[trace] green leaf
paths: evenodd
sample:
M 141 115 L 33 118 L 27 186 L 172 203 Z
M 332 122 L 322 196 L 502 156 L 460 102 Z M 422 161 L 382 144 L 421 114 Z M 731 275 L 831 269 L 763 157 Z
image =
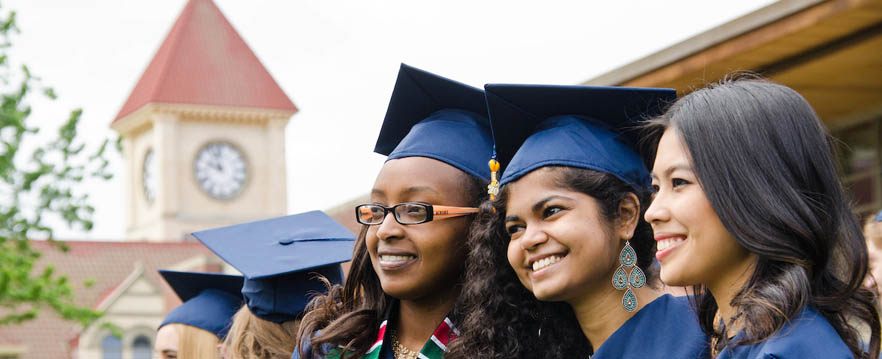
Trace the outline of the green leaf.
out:
M 55 241 L 49 218 L 61 219 L 71 227 L 92 228 L 94 211 L 87 193 L 79 193 L 82 181 L 111 178 L 107 170 L 106 146 L 110 139 L 106 139 L 92 155 L 84 153 L 92 147 L 76 130 L 83 114 L 83 109 L 73 109 L 55 133 L 47 130 L 49 141 L 23 150 L 22 143 L 31 143 L 40 129 L 30 121 L 32 89 L 51 99 L 56 99 L 57 95 L 52 87 L 44 84 L 26 65 L 8 66 L 17 63 L 9 58 L 13 35 L 19 31 L 16 22 L 16 13 L 2 7 L 0 2 L 0 81 L 0 292 L 0 326 L 17 325 L 36 318 L 42 309 L 50 308 L 64 319 L 87 325 L 101 317 L 102 313 L 77 304 L 75 291 L 67 277 L 50 263 L 39 263 L 42 253 L 32 248 L 29 238 L 48 237 L 51 246 L 48 250 L 70 251 L 65 242 Z M 87 288 L 95 285 L 95 279 L 88 279 L 82 284 Z M 119 136 L 115 141 L 118 148 L 121 141 Z

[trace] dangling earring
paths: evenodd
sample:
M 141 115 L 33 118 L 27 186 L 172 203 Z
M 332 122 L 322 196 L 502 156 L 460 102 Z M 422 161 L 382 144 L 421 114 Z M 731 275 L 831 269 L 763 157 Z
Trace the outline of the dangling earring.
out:
M 621 252 L 619 257 L 621 265 L 616 271 L 612 279 L 613 286 L 618 290 L 626 290 L 622 300 L 622 304 L 624 309 L 629 312 L 635 311 L 638 306 L 637 298 L 631 288 L 637 289 L 643 287 L 646 283 L 646 278 L 644 273 L 636 264 L 637 260 L 635 251 L 630 245 L 628 240 L 626 244 Z M 632 268 L 630 275 L 626 272 L 626 268 Z

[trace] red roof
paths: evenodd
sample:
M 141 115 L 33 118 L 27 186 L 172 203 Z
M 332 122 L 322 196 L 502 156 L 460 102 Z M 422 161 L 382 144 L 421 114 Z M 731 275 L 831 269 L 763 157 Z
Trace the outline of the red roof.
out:
M 135 271 L 135 263 L 140 262 L 147 279 L 161 288 L 166 298 L 167 310 L 180 303 L 171 290 L 157 272 L 157 269 L 170 267 L 183 261 L 200 255 L 213 256 L 210 251 L 199 243 L 97 242 L 85 241 L 65 241 L 71 250 L 65 253 L 53 248 L 45 241 L 31 241 L 31 246 L 42 254 L 37 266 L 32 273 L 41 273 L 44 266 L 50 264 L 54 266 L 55 272 L 66 276 L 73 289 L 76 301 L 80 305 L 94 308 Z M 44 306 L 36 319 L 17 325 L 0 326 L 0 345 L 25 345 L 27 350 L 23 358 L 29 359 L 50 358 L 67 358 L 77 343 L 77 324 L 63 319 L 49 308 Z M 95 283 L 90 287 L 82 286 L 85 280 L 91 280 Z M 208 268 L 195 268 L 191 270 L 204 271 Z
M 190 0 L 187 4 L 117 116 L 116 121 L 149 103 L 169 103 L 261 108 L 294 111 L 298 110 L 217 7 L 211 0 Z

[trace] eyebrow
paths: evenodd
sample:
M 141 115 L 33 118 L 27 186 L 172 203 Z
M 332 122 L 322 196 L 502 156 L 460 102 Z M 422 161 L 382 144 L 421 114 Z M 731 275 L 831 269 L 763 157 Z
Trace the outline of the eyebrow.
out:
M 555 199 L 572 200 L 571 198 L 563 196 L 557 195 L 551 195 L 537 202 L 532 206 L 531 210 L 535 213 L 541 211 L 542 207 L 544 207 L 546 203 L 550 201 Z
M 663 171 L 664 176 L 669 176 L 673 171 L 678 170 L 682 170 L 692 172 L 692 169 L 690 165 L 682 163 L 678 163 L 667 168 Z M 654 172 L 650 174 L 651 179 L 652 178 L 658 179 L 658 177 Z
M 558 195 L 551 195 L 537 202 L 531 207 L 531 211 L 535 213 L 540 211 L 544 207 L 546 203 L 552 200 L 559 199 L 570 201 L 574 199 L 564 196 Z M 521 221 L 520 217 L 516 216 L 505 216 L 505 222 L 514 221 Z
M 416 193 L 425 192 L 429 192 L 433 194 L 438 195 L 437 191 L 430 187 L 424 186 L 414 186 L 406 189 L 401 192 L 402 197 L 403 196 L 410 195 Z

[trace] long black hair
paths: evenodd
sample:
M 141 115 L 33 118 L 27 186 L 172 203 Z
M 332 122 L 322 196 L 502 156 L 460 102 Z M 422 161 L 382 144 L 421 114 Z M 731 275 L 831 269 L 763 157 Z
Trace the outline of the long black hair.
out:
M 522 285 L 507 259 L 507 249 L 510 239 L 504 228 L 505 206 L 509 196 L 509 186 L 503 186 L 496 200 L 484 202 L 471 230 L 465 280 L 460 298 L 463 321 L 460 326 L 461 337 L 449 345 L 450 351 L 445 357 L 449 359 L 470 358 L 539 358 L 586 357 L 593 352 L 593 348 L 583 333 L 570 305 L 562 302 L 541 302 Z M 637 264 L 647 275 L 648 283 L 652 283 L 655 274 L 650 269 L 656 248 L 650 227 L 642 218 L 650 192 L 636 189 L 610 174 L 573 167 L 552 166 L 544 168 L 559 187 L 587 194 L 598 201 L 604 221 L 611 225 L 619 217 L 619 205 L 632 193 L 637 197 L 641 209 L 639 222 L 630 243 L 637 254 Z
M 344 286 L 327 284 L 329 288 L 328 294 L 318 296 L 312 299 L 305 310 L 298 334 L 301 344 L 308 340 L 312 342 L 313 354 L 322 354 L 325 345 L 343 348 L 341 358 L 360 358 L 366 353 L 377 338 L 377 331 L 386 313 L 396 300 L 384 292 L 378 276 L 373 267 L 365 241 L 369 226 L 364 226 L 356 238 L 352 262 Z M 468 206 L 478 206 L 485 196 L 486 183 L 482 180 L 462 172 L 464 194 L 469 201 Z M 297 349 L 302 357 L 308 356 L 303 345 L 298 345 Z M 451 283 L 458 287 L 461 283 Z M 451 320 L 458 321 L 457 316 Z
M 720 220 L 738 243 L 759 258 L 753 274 L 731 302 L 744 325 L 743 336 L 733 345 L 754 344 L 768 339 L 808 305 L 815 307 L 832 325 L 857 358 L 878 357 L 880 344 L 880 324 L 873 294 L 860 286 L 868 270 L 867 251 L 860 225 L 852 212 L 841 185 L 833 155 L 832 139 L 807 101 L 793 89 L 751 76 L 736 76 L 692 93 L 680 99 L 663 115 L 648 125 L 653 150 L 665 129 L 677 130 L 691 157 L 693 169 L 700 185 Z M 718 341 L 718 349 L 728 344 L 726 336 L 714 329 L 714 317 L 718 309 L 713 294 L 697 285 L 694 299 L 702 329 Z M 869 354 L 863 352 L 856 322 L 870 328 Z

